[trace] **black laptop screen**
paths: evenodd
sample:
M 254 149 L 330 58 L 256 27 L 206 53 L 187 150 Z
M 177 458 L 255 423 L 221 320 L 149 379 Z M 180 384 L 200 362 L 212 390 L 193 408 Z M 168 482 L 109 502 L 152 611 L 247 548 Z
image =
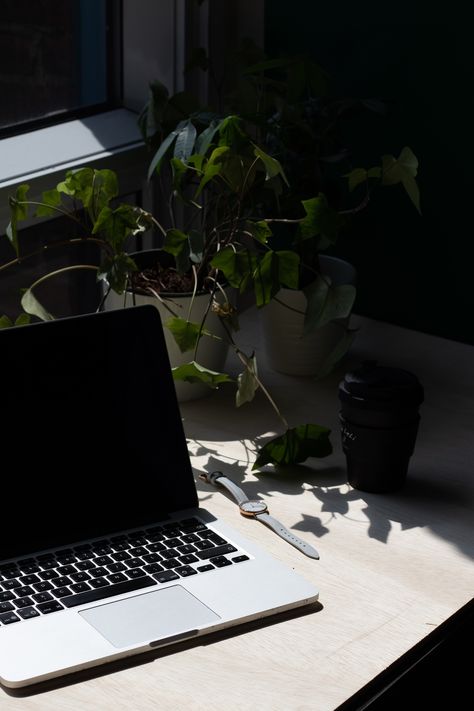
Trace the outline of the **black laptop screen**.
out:
M 0 359 L 2 374 L 0 414 L 1 467 L 0 482 L 0 559 L 26 554 L 46 547 L 63 546 L 81 539 L 158 521 L 164 513 L 196 505 L 196 493 L 158 312 L 150 306 L 102 313 L 0 331 Z

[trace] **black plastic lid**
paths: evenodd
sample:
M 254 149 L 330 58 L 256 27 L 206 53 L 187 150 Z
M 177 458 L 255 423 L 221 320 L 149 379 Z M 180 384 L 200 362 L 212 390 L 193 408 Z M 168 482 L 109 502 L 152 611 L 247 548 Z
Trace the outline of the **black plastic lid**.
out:
M 408 406 L 417 406 L 424 400 L 424 391 L 417 377 L 412 373 L 402 369 L 377 365 L 376 362 L 366 362 L 359 368 L 346 374 L 339 386 L 339 398 L 343 401 L 364 401 L 380 403 L 395 403 Z

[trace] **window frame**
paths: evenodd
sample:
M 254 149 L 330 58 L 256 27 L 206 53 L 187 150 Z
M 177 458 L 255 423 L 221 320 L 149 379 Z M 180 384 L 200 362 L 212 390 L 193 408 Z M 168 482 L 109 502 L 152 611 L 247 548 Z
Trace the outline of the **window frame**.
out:
M 121 97 L 119 108 L 0 139 L 0 234 L 3 235 L 10 218 L 8 199 L 23 182 L 30 184 L 30 198 L 36 199 L 62 177 L 67 169 L 86 165 L 97 168 L 107 167 L 117 172 L 122 195 L 141 192 L 143 208 L 153 209 L 153 193 L 146 179 L 147 157 L 137 124 L 137 115 L 147 98 L 149 81 L 157 77 L 174 92 L 185 89 L 184 71 L 188 46 L 210 47 L 213 37 L 219 37 L 221 21 L 226 17 L 238 18 L 233 27 L 236 36 L 251 36 L 263 45 L 264 0 L 228 0 L 224 3 L 204 2 L 201 6 L 194 0 L 117 0 L 119 7 L 114 19 L 114 30 L 121 39 L 121 50 L 114 59 L 118 69 L 115 75 L 115 93 Z M 28 167 L 28 156 L 35 156 L 44 151 L 45 139 L 49 142 L 48 156 L 43 165 L 36 164 L 34 170 Z M 100 127 L 115 119 L 121 127 L 117 134 L 107 135 Z M 5 166 L 1 156 L 14 155 L 16 150 L 19 157 L 14 169 L 11 162 Z M 87 131 L 101 135 L 92 151 Z M 206 100 L 207 88 L 201 77 L 199 88 L 202 100 Z M 22 156 L 21 142 L 27 135 L 28 153 Z

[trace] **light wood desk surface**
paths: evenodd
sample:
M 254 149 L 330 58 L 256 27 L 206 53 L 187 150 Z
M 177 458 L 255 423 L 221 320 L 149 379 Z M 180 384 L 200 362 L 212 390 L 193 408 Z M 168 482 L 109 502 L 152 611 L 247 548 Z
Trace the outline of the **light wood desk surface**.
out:
M 309 420 L 333 428 L 334 453 L 328 458 L 288 469 L 284 474 L 267 473 L 258 477 L 250 472 L 255 455 L 254 441 L 275 432 L 279 425 L 263 397 L 237 410 L 232 406 L 233 388 L 223 388 L 206 399 L 181 405 L 195 472 L 220 469 L 242 484 L 250 497 L 262 497 L 276 517 L 320 550 L 319 562 L 305 557 L 260 523 L 240 516 L 236 505 L 228 497 L 197 480 L 201 503 L 319 587 L 321 608 L 308 614 L 289 616 L 213 637 L 212 643 L 193 643 L 137 660 L 137 665 L 126 665 L 52 685 L 34 695 L 18 698 L 0 690 L 2 711 L 78 711 L 85 709 L 111 711 L 179 711 L 204 710 L 332 711 L 472 599 L 474 587 L 474 348 L 365 319 L 354 318 L 362 327 L 344 368 L 320 382 L 267 372 L 261 355 L 261 374 L 293 426 Z M 369 358 L 384 364 L 408 368 L 417 374 L 425 388 L 419 433 L 406 487 L 401 493 L 386 495 L 368 494 L 351 489 L 345 482 L 345 464 L 339 437 L 337 385 L 344 370 Z M 258 334 L 254 313 L 245 317 Z

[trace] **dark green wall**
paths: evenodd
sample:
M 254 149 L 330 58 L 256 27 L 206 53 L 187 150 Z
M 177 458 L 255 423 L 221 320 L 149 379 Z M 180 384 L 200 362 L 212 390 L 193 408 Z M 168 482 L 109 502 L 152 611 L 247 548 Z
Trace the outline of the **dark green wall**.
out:
M 471 214 L 471 189 L 474 160 L 473 135 L 473 91 L 474 59 L 471 19 L 456 11 L 456 4 L 437 9 L 427 3 L 403 0 L 390 4 L 372 0 L 356 3 L 346 0 L 330 3 L 307 0 L 266 0 L 266 49 L 270 56 L 299 52 L 311 54 L 331 75 L 333 88 L 342 95 L 383 98 L 390 107 L 388 118 L 372 117 L 354 129 L 354 134 L 362 137 L 355 154 L 363 166 L 382 153 L 398 154 L 404 145 L 410 145 L 420 160 L 419 183 L 421 191 L 423 218 L 419 216 L 398 187 L 386 188 L 358 221 L 354 229 L 338 242 L 336 252 L 354 263 L 359 274 L 357 311 L 373 317 L 468 343 L 474 344 L 473 289 L 474 239 Z

